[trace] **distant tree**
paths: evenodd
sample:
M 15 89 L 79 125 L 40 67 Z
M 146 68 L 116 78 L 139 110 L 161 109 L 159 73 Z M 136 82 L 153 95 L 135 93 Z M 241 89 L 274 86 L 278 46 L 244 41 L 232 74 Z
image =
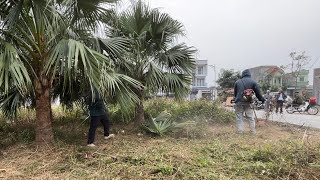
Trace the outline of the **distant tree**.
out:
M 264 93 L 268 92 L 266 91 L 269 90 L 271 86 L 270 85 L 269 83 L 264 82 L 260 82 L 259 85 L 260 86 L 263 93 Z
M 235 72 L 232 70 L 224 70 L 221 75 L 217 81 L 217 82 L 221 88 L 233 88 L 236 81 L 241 78 L 240 72 Z
M 268 89 L 269 90 L 272 92 L 276 92 L 279 91 L 279 90 L 281 87 L 273 85 L 271 87 L 270 83 L 263 82 L 265 83 L 259 83 L 259 85 L 263 93 L 266 93 Z
M 293 78 L 294 82 L 295 82 L 294 91 L 296 91 L 298 82 L 298 78 L 300 75 L 302 70 L 304 70 L 306 66 L 311 60 L 311 58 L 305 54 L 305 51 L 304 51 L 300 53 L 296 52 L 292 52 L 288 55 L 292 58 L 291 63 L 285 66 L 281 66 L 281 68 L 285 70 L 285 69 L 290 70 L 290 74 L 292 76 L 288 78 Z

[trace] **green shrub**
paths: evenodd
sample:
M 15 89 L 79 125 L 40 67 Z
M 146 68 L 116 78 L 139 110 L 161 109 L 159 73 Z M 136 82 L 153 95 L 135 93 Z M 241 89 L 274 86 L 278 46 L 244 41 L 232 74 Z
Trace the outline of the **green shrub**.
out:
M 134 108 L 129 108 L 125 110 L 124 110 L 119 106 L 121 105 L 109 105 L 108 108 L 108 113 L 110 117 L 110 120 L 116 122 L 124 122 L 128 123 L 128 122 L 132 121 L 132 120 L 134 116 Z
M 236 118 L 233 112 L 228 111 L 222 107 L 216 102 L 204 100 L 188 101 L 176 101 L 172 99 L 158 98 L 154 98 L 156 99 L 151 99 L 145 102 L 145 110 L 146 114 L 151 115 L 149 116 L 155 117 L 161 112 L 166 111 L 172 115 L 171 118 L 175 121 L 179 122 L 188 120 L 192 120 L 197 122 L 203 120 L 208 121 L 212 123 L 227 123 L 232 121 Z
M 204 120 L 213 123 L 227 123 L 233 121 L 235 118 L 235 114 L 229 111 L 220 106 L 218 102 L 209 101 L 205 100 L 187 101 L 175 101 L 174 99 L 162 98 L 152 98 L 154 99 L 149 99 L 144 102 L 145 112 L 145 117 L 150 120 L 153 117 L 157 117 L 161 112 L 165 111 L 171 114 L 171 119 L 176 122 L 181 122 L 189 120 L 195 121 L 199 121 Z M 133 120 L 134 114 L 134 108 L 124 110 L 118 105 L 108 105 L 109 114 L 111 121 L 120 122 L 129 122 Z
M 184 124 L 186 122 L 193 122 L 192 126 L 184 126 L 180 128 L 175 130 L 174 137 L 184 137 L 197 138 L 206 136 L 208 131 L 208 127 L 210 123 L 228 123 L 235 120 L 235 113 L 228 111 L 224 108 L 217 102 L 209 101 L 205 100 L 187 101 L 175 101 L 174 99 L 160 98 L 149 99 L 149 100 L 145 102 L 145 115 L 146 119 L 152 122 L 152 117 L 155 117 L 159 115 L 159 113 L 164 111 L 172 115 L 168 120 L 168 122 L 180 123 Z

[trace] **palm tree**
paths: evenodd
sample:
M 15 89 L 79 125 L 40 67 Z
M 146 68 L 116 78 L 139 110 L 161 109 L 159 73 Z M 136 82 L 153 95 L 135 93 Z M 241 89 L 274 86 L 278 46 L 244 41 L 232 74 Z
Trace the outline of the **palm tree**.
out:
M 172 19 L 168 14 L 162 13 L 157 9 L 152 9 L 139 1 L 127 10 L 119 14 L 115 14 L 112 21 L 106 21 L 112 29 L 106 33 L 111 37 L 124 37 L 130 40 L 129 44 L 126 52 L 119 52 L 113 55 L 117 57 L 115 61 L 117 71 L 127 75 L 135 79 L 143 84 L 144 88 L 136 89 L 135 92 L 140 100 L 136 105 L 136 115 L 135 119 L 139 124 L 144 122 L 144 114 L 143 101 L 147 93 L 154 94 L 160 91 L 168 93 L 173 92 L 176 98 L 181 99 L 188 93 L 191 82 L 191 76 L 195 63 L 194 58 L 195 49 L 184 44 L 175 44 L 177 38 L 184 35 L 184 29 L 182 24 L 176 20 Z
M 53 94 L 53 88 L 57 87 L 61 87 L 61 91 L 56 93 L 65 94 L 73 91 L 75 82 L 83 84 L 92 90 L 95 88 L 100 90 L 105 95 L 117 93 L 121 103 L 134 103 L 134 98 L 133 94 L 127 87 L 128 83 L 131 86 L 139 86 L 139 83 L 128 77 L 114 72 L 114 65 L 110 58 L 94 50 L 98 43 L 92 40 L 92 34 L 101 23 L 100 19 L 104 18 L 111 12 L 100 4 L 116 2 L 113 0 L 59 0 L 55 1 L 45 0 L 0 0 L 0 21 L 1 28 L 0 33 L 0 73 L 1 105 L 7 114 L 19 107 L 20 99 L 35 99 L 36 119 L 36 142 L 41 143 L 51 143 L 53 139 L 51 107 L 51 101 Z M 121 46 L 115 46 L 112 47 L 115 50 Z M 116 39 L 110 42 L 118 42 Z M 106 43 L 106 47 L 112 45 Z

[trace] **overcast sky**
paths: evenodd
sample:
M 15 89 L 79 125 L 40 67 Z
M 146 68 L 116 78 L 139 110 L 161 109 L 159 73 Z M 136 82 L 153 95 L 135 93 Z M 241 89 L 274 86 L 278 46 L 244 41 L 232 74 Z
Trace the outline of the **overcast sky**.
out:
M 180 21 L 185 25 L 186 33 L 186 38 L 180 40 L 185 42 L 189 45 L 198 48 L 197 59 L 207 59 L 211 65 L 215 64 L 219 68 L 242 70 L 246 68 L 262 65 L 285 65 L 290 63 L 289 53 L 293 51 L 305 51 L 312 59 L 310 66 L 320 57 L 320 0 L 199 0 L 195 1 L 187 0 L 145 0 L 151 7 L 160 8 L 162 12 L 168 13 L 174 18 Z M 213 71 L 209 71 L 209 82 L 213 81 Z M 318 60 L 314 67 L 320 67 L 320 60 Z

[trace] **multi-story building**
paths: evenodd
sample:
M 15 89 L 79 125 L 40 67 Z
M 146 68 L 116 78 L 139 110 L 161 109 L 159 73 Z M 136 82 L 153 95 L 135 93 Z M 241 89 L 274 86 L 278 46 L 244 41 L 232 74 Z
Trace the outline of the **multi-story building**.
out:
M 196 66 L 193 72 L 192 79 L 192 88 L 190 96 L 190 99 L 198 99 L 202 98 L 213 99 L 213 92 L 212 88 L 208 88 L 207 85 L 206 80 L 208 72 L 208 61 L 206 60 L 196 60 Z
M 317 104 L 320 104 L 320 68 L 316 68 L 315 70 L 314 68 L 313 83 L 313 96 L 316 97 L 317 101 Z
M 193 72 L 192 82 L 192 86 L 196 88 L 207 87 L 206 80 L 208 68 L 208 61 L 206 60 L 197 60 L 196 62 L 196 66 Z
M 299 92 L 303 94 L 306 94 L 308 90 L 310 91 L 310 88 L 308 88 L 309 83 L 309 70 L 302 69 L 304 70 L 301 70 L 297 73 L 288 73 L 284 75 L 283 82 L 286 87 L 287 87 L 287 91 L 288 95 L 293 96 L 294 92 L 294 91 Z
M 274 87 L 279 88 L 281 88 L 283 84 L 283 75 L 285 74 L 283 70 L 277 66 L 273 66 L 261 66 L 250 68 L 249 70 L 251 74 L 253 79 L 259 83 L 260 85 L 264 85 L 269 87 L 268 88 Z

